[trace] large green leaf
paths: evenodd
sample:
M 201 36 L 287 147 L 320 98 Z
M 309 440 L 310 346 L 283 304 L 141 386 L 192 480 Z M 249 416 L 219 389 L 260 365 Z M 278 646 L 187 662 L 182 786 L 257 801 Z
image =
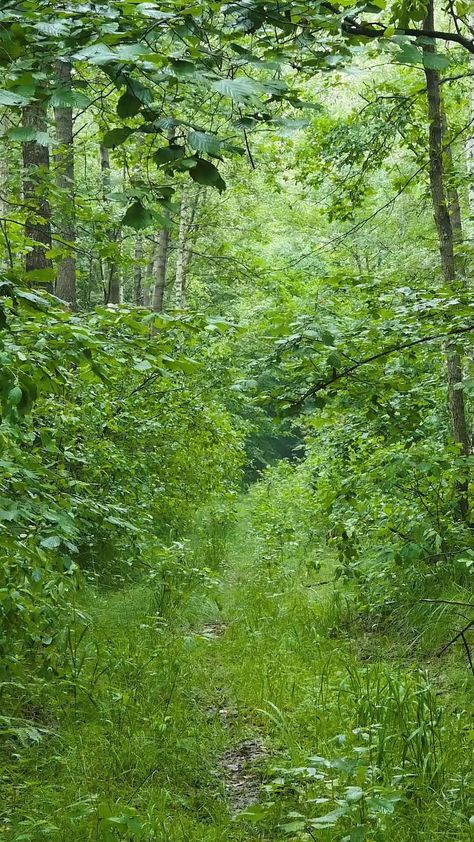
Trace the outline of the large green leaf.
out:
M 44 35 L 51 36 L 57 36 L 62 35 L 67 33 L 68 29 L 66 23 L 59 21 L 54 22 L 40 22 L 35 24 L 35 29 L 39 32 Z
M 423 64 L 423 53 L 412 43 L 404 43 L 400 51 L 395 56 L 395 61 L 405 64 Z
M 87 108 L 91 102 L 90 98 L 80 91 L 65 88 L 56 90 L 52 95 L 50 99 L 50 103 L 53 107 L 66 108 L 68 107 Z
M 23 106 L 28 104 L 32 99 L 18 93 L 11 91 L 2 89 L 0 92 L 0 105 L 15 106 Z
M 185 154 L 185 148 L 182 146 L 171 144 L 169 146 L 158 149 L 153 155 L 155 162 L 159 165 L 161 165 L 177 161 L 183 158 Z
M 122 95 L 119 99 L 117 105 L 117 115 L 123 119 L 135 116 L 140 110 L 142 106 L 141 102 L 134 94 L 127 90 Z
M 218 157 L 222 151 L 223 142 L 214 135 L 209 133 L 198 131 L 191 131 L 188 135 L 188 143 L 195 151 L 206 153 L 212 156 Z
M 117 58 L 116 54 L 104 43 L 96 43 L 78 51 L 74 56 L 75 59 L 80 60 L 87 61 L 94 65 L 100 66 L 115 61 Z
M 137 230 L 141 230 L 146 228 L 153 224 L 154 220 L 154 216 L 152 212 L 143 205 L 141 201 L 137 200 L 128 207 L 128 208 L 123 218 L 122 223 Z
M 264 87 L 258 81 L 245 77 L 237 77 L 233 79 L 224 79 L 218 80 L 212 83 L 212 88 L 219 93 L 232 99 L 238 101 L 244 100 L 264 92 Z
M 131 94 L 143 104 L 146 105 L 150 105 L 153 101 L 154 97 L 152 92 L 149 87 L 148 87 L 138 80 L 130 78 L 127 83 L 127 87 Z
M 198 159 L 197 163 L 189 171 L 192 179 L 196 182 L 202 185 L 215 187 L 222 193 L 226 188 L 226 184 L 215 165 L 203 159 Z
M 439 53 L 423 52 L 423 64 L 427 69 L 443 70 L 450 66 L 451 62 L 448 56 Z
M 102 142 L 105 147 L 111 149 L 115 148 L 125 142 L 130 135 L 134 132 L 133 128 L 124 126 L 126 127 L 116 128 L 109 131 L 105 134 Z
M 44 146 L 48 146 L 52 144 L 53 140 L 47 132 L 37 130 L 32 127 L 22 126 L 17 126 L 15 127 L 11 127 L 7 130 L 6 134 L 10 139 L 22 142 L 30 142 L 34 141 L 38 144 Z

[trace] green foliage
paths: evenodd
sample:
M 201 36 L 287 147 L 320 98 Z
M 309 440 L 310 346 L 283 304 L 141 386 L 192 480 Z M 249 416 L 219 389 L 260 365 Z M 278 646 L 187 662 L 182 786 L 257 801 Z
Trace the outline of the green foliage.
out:
M 7 790 L 0 834 L 13 842 L 115 840 L 321 839 L 349 842 L 470 838 L 471 702 L 452 641 L 460 640 L 472 668 L 468 638 L 459 635 L 453 605 L 470 607 L 474 565 L 470 442 L 459 436 L 453 404 L 461 393 L 472 416 L 471 169 L 463 142 L 473 117 L 467 60 L 472 48 L 469 3 L 457 2 L 436 14 L 436 37 L 430 37 L 426 2 L 369 3 L 181 2 L 40 3 L 5 2 L 0 11 L 1 120 L 0 443 L 0 732 Z M 260 768 L 244 770 L 255 802 L 232 821 L 220 756 L 249 737 L 265 744 Z M 449 240 L 449 220 L 455 237 L 454 272 L 440 272 L 438 246 Z M 238 517 L 234 498 L 242 476 L 254 484 Z M 441 90 L 438 127 L 424 85 Z M 419 667 L 436 649 L 446 656 L 440 669 Z M 436 164 L 443 172 L 442 197 L 435 198 Z M 446 384 L 446 356 L 459 370 Z M 55 288 L 72 309 L 44 291 Z M 449 218 L 440 236 L 439 213 Z M 436 132 L 442 148 L 434 161 Z
M 7 325 L 2 338 L 2 476 L 0 518 L 2 543 L 1 634 L 3 678 L 22 674 L 24 658 L 50 671 L 61 657 L 58 634 L 71 594 L 83 578 L 97 577 L 115 583 L 137 576 L 144 566 L 156 566 L 162 544 L 174 535 L 185 535 L 196 509 L 213 496 L 230 493 L 239 476 L 242 445 L 227 416 L 206 387 L 202 367 L 211 347 L 201 342 L 208 323 L 202 317 L 150 318 L 145 311 L 103 309 L 85 317 L 68 314 L 38 296 L 8 287 L 4 303 Z

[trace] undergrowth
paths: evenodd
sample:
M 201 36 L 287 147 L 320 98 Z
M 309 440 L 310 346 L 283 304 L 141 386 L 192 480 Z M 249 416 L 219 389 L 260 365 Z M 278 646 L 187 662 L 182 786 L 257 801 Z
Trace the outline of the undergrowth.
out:
M 424 606 L 405 624 L 366 624 L 350 591 L 333 582 L 334 563 L 329 553 L 312 542 L 310 557 L 305 543 L 271 555 L 264 549 L 253 500 L 245 502 L 231 536 L 226 535 L 226 520 L 207 528 L 204 519 L 191 542 L 175 549 L 178 566 L 122 591 L 87 590 L 78 601 L 64 644 L 69 654 L 64 672 L 32 693 L 29 703 L 24 693 L 15 716 L 3 717 L 1 837 L 12 842 L 111 840 L 169 840 L 173 842 L 214 842 L 256 840 L 384 841 L 469 840 L 472 833 L 472 682 L 459 650 L 451 650 L 443 660 L 406 643 L 412 631 L 434 607 Z M 262 740 L 268 753 L 256 770 L 262 786 L 259 802 L 233 817 L 220 760 L 226 750 L 251 737 Z M 448 634 L 452 618 L 435 608 L 436 634 L 441 641 Z M 206 623 L 224 623 L 219 637 L 206 635 Z

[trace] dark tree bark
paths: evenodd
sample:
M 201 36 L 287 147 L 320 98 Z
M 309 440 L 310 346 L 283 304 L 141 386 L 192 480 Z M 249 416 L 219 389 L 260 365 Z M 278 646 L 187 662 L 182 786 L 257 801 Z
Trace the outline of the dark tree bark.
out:
M 75 244 L 75 190 L 74 167 L 73 118 L 72 107 L 56 107 L 54 110 L 57 140 L 59 144 L 59 149 L 55 156 L 56 162 L 56 182 L 60 192 L 59 213 L 57 223 L 57 229 L 60 240 Z M 58 260 L 56 284 L 56 295 L 76 309 L 76 262 L 73 252 Z M 62 90 L 71 90 L 71 66 L 68 62 L 58 61 L 56 65 L 56 75 Z
M 458 202 L 452 218 L 449 209 L 445 178 L 444 156 L 446 152 L 443 148 L 445 120 L 443 110 L 439 74 L 437 70 L 425 67 L 429 123 L 429 169 L 430 187 L 435 221 L 438 237 L 443 279 L 448 284 L 452 284 L 456 278 L 455 251 L 455 235 L 462 238 L 462 228 Z M 452 343 L 446 346 L 448 397 L 453 435 L 463 456 L 468 457 L 471 451 L 469 433 L 464 399 L 462 358 L 459 352 Z M 466 465 L 464 476 L 458 482 L 459 505 L 462 515 L 467 518 L 469 511 L 469 501 L 468 490 L 469 484 L 468 469 Z M 433 1 L 431 1 L 425 24 L 427 29 L 434 29 Z M 435 46 L 424 45 L 423 50 L 426 55 L 435 52 Z
M 51 247 L 51 211 L 48 194 L 49 162 L 49 148 L 32 140 L 23 142 L 22 149 L 24 174 L 23 179 L 23 191 L 25 203 L 29 209 L 29 213 L 25 223 L 25 234 L 28 239 L 34 241 L 35 245 L 27 254 L 25 266 L 28 280 L 28 273 L 52 268 L 52 262 L 47 256 L 47 252 Z M 47 128 L 45 105 L 41 102 L 34 102 L 23 108 L 23 127 L 45 132 Z M 35 285 L 42 287 L 46 290 L 52 292 L 54 287 L 51 281 L 34 280 Z

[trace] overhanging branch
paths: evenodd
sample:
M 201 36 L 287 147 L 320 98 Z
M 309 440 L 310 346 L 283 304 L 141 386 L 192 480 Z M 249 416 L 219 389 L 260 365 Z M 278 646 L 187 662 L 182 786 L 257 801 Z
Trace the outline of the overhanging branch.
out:
M 416 29 L 412 28 L 394 30 L 396 35 L 406 35 L 412 37 L 424 37 L 456 43 L 460 45 L 470 53 L 474 55 L 474 39 L 464 36 L 457 32 L 449 32 L 437 30 Z M 384 36 L 389 27 L 377 24 L 371 25 L 360 23 L 352 18 L 346 18 L 342 23 L 342 31 L 349 35 L 353 35 L 371 38 L 385 37 Z
M 303 404 L 307 400 L 319 392 L 336 382 L 347 377 L 360 368 L 371 363 L 395 353 L 429 342 L 444 339 L 474 331 L 474 324 L 454 329 L 446 332 L 440 333 L 392 346 L 354 363 L 354 364 L 334 373 L 330 378 L 320 381 L 312 386 L 302 395 L 291 403 L 296 406 Z

